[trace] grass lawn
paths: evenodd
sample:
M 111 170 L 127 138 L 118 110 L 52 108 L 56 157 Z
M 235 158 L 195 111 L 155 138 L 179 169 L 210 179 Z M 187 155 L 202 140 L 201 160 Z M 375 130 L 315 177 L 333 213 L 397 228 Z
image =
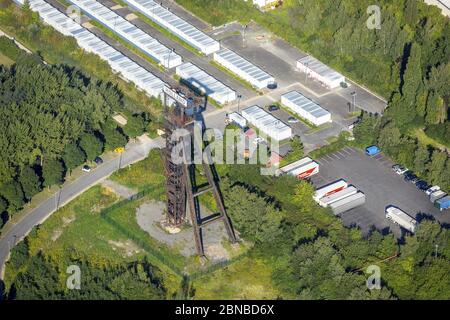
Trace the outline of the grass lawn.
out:
M 445 150 L 449 150 L 449 148 L 448 148 L 434 139 L 428 136 L 423 130 L 424 129 L 417 128 L 413 130 L 412 131 L 412 135 L 416 137 L 421 143 L 426 145 L 430 145 L 436 148 L 436 149 Z
M 10 66 L 10 65 L 14 64 L 14 61 L 8 57 L 4 55 L 0 52 L 0 65 Z
M 272 282 L 272 270 L 262 260 L 249 257 L 245 257 L 224 268 L 216 271 L 204 277 L 199 278 L 193 282 L 194 287 L 196 291 L 195 299 L 276 299 L 280 294 Z
M 124 168 L 114 173 L 110 178 L 110 179 L 130 188 L 141 191 L 152 186 L 156 186 L 155 193 L 155 199 L 159 200 L 163 199 L 165 179 L 164 174 L 164 169 L 160 150 L 153 149 L 147 158 L 135 164 L 128 168 Z

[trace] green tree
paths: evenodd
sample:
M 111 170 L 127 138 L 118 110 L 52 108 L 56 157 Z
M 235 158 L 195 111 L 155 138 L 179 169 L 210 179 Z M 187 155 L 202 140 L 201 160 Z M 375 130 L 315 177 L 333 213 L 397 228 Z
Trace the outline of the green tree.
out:
M 63 183 L 64 179 L 64 169 L 63 165 L 60 160 L 52 159 L 48 159 L 43 165 L 42 171 L 42 175 L 44 180 L 44 186 L 49 187 L 55 185 L 59 185 Z
M 130 138 L 134 138 L 143 134 L 148 124 L 148 120 L 144 116 L 140 114 L 136 114 L 128 118 L 127 123 L 123 128 L 124 133 Z
M 432 154 L 431 160 L 429 164 L 428 165 L 428 180 L 433 184 L 439 184 L 441 183 L 444 172 L 446 166 L 447 156 L 446 154 L 437 150 L 434 150 Z
M 109 128 L 109 127 L 102 130 L 102 133 L 105 140 L 105 149 L 108 150 L 112 150 L 119 147 L 123 147 L 127 144 L 127 140 L 126 136 L 121 133 L 118 129 L 114 128 Z
M 93 134 L 86 134 L 82 135 L 79 142 L 79 146 L 82 148 L 85 153 L 88 160 L 92 161 L 103 152 L 103 142 L 99 139 Z
M 62 158 L 66 167 L 69 171 L 69 172 L 78 166 L 82 164 L 86 160 L 86 156 L 84 153 L 76 143 L 71 143 L 67 145 L 66 144 Z
M 414 169 L 419 175 L 424 176 L 426 173 L 428 163 L 430 159 L 430 151 L 427 145 L 425 145 L 420 143 L 419 142 L 418 147 L 414 153 Z
M 21 185 L 26 199 L 29 200 L 36 194 L 41 190 L 41 185 L 39 176 L 38 176 L 33 168 L 27 166 L 22 169 L 19 176 L 19 181 Z
M 25 202 L 25 197 L 21 187 L 19 183 L 13 180 L 0 186 L 0 194 L 3 198 L 7 200 L 8 204 L 8 210 L 10 213 L 14 212 L 18 210 L 22 207 Z

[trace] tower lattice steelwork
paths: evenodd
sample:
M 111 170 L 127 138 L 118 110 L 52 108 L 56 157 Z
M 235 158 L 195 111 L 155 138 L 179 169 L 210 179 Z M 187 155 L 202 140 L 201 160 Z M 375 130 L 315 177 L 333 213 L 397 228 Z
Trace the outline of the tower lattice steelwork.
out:
M 202 230 L 204 226 L 217 221 L 222 221 L 231 242 L 237 242 L 230 220 L 227 215 L 218 183 L 219 179 L 211 160 L 211 155 L 206 153 L 206 162 L 202 156 L 201 166 L 207 182 L 198 186 L 196 182 L 195 165 L 191 161 L 194 151 L 194 143 L 199 143 L 194 137 L 194 116 L 197 110 L 195 106 L 199 106 L 201 101 L 189 91 L 185 91 L 180 87 L 175 90 L 167 87 L 164 90 L 165 136 L 166 141 L 165 158 L 165 164 L 167 204 L 167 223 L 173 227 L 178 227 L 186 222 L 187 204 L 190 212 L 190 218 L 194 231 L 195 243 L 197 251 L 200 256 L 205 256 L 202 235 Z M 218 212 L 203 218 L 200 211 L 199 196 L 207 192 L 212 192 Z M 203 146 L 197 146 L 196 150 L 203 150 Z

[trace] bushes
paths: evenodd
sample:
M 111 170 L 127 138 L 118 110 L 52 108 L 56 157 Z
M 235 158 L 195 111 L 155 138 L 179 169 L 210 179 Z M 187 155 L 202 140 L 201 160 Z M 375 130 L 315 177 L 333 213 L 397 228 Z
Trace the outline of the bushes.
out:
M 425 130 L 425 133 L 430 137 L 434 139 L 440 143 L 450 148 L 450 122 L 448 121 L 442 124 L 437 124 L 428 126 Z
M 23 52 L 20 48 L 18 48 L 14 41 L 10 39 L 5 36 L 0 36 L 0 52 L 9 58 L 13 60 L 16 60 L 18 56 L 19 56 L 24 53 Z

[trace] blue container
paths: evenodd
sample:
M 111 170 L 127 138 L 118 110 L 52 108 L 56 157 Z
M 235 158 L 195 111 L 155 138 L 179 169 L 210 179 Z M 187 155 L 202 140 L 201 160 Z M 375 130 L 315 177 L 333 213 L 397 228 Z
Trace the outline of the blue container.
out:
M 381 150 L 376 146 L 370 146 L 365 149 L 367 155 L 372 156 L 373 156 L 381 152 Z
M 450 196 L 448 195 L 435 201 L 435 207 L 442 211 L 443 210 L 450 208 Z

